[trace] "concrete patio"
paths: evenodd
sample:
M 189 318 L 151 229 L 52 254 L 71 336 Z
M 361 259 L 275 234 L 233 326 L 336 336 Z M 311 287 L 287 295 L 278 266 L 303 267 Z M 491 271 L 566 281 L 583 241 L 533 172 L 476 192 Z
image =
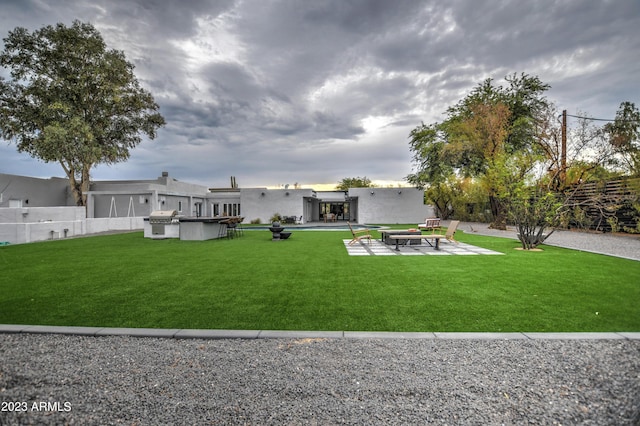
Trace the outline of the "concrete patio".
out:
M 436 250 L 423 241 L 421 245 L 399 245 L 399 249 L 397 252 L 394 245 L 388 245 L 376 239 L 372 239 L 370 243 L 363 241 L 349 245 L 350 239 L 344 239 L 343 241 L 349 255 L 352 256 L 367 256 L 371 255 L 380 256 L 392 256 L 429 255 L 433 256 L 450 255 L 502 255 L 502 253 L 459 242 L 455 243 L 444 240 L 440 241 L 439 250 Z

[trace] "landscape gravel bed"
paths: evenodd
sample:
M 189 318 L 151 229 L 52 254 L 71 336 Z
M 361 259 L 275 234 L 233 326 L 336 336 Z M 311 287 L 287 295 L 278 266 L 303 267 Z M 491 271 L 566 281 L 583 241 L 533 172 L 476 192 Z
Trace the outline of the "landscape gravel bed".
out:
M 595 232 L 588 232 L 565 230 L 555 230 L 548 238 L 544 244 L 555 246 L 591 252 L 640 261 L 640 235 L 634 234 L 606 234 Z M 482 235 L 493 236 L 517 239 L 517 234 L 514 226 L 508 226 L 506 231 L 490 229 L 488 224 L 480 223 L 474 223 L 464 222 L 459 227 L 463 232 L 476 233 Z
M 29 424 L 353 424 L 548 424 L 637 425 L 640 421 L 640 340 L 483 340 L 405 339 L 305 339 L 187 340 L 126 337 L 97 337 L 39 334 L 0 334 L 0 425 Z

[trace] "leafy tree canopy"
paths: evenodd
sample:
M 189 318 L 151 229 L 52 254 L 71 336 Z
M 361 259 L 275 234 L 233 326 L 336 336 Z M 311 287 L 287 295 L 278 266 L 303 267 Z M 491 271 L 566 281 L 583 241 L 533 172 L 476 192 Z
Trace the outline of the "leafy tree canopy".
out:
M 618 164 L 625 170 L 636 176 L 640 176 L 640 112 L 634 103 L 626 101 L 621 103 L 617 112 L 613 123 L 609 123 L 604 126 L 604 131 L 608 134 L 610 144 L 619 155 L 620 159 Z
M 507 87 L 494 85 L 493 79 L 486 79 L 456 104 L 447 109 L 447 117 L 444 122 L 427 125 L 423 123 L 410 132 L 410 147 L 418 172 L 408 176 L 409 181 L 420 186 L 445 179 L 447 174 L 455 170 L 467 176 L 479 176 L 485 173 L 489 162 L 495 155 L 510 154 L 520 150 L 532 149 L 537 127 L 536 120 L 551 106 L 543 95 L 550 86 L 541 82 L 538 77 L 523 74 L 504 77 L 509 84 Z
M 487 79 L 472 90 L 469 94 L 447 110 L 447 117 L 445 122 L 419 126 L 410 133 L 410 145 L 417 171 L 407 177 L 408 181 L 419 186 L 430 184 L 439 184 L 447 180 L 451 173 L 484 179 L 494 219 L 493 225 L 498 228 L 505 227 L 506 211 L 498 196 L 498 178 L 508 156 L 520 152 L 532 152 L 536 150 L 535 143 L 539 117 L 550 107 L 543 95 L 550 86 L 541 82 L 538 78 L 524 74 L 519 75 L 515 74 L 506 77 L 507 87 L 493 85 L 493 79 Z
M 373 187 L 371 180 L 366 177 L 344 178 L 340 181 L 336 187 L 337 190 L 345 191 L 351 188 Z
M 60 24 L 44 27 L 31 33 L 26 28 L 17 27 L 4 40 L 5 48 L 0 54 L 0 65 L 10 70 L 11 81 L 0 80 L 0 137 L 15 141 L 18 151 L 27 153 L 46 162 L 59 162 L 67 175 L 77 205 L 85 205 L 91 167 L 101 163 L 111 164 L 127 160 L 131 150 L 141 142 L 141 132 L 154 140 L 158 128 L 166 123 L 158 111 L 159 107 L 150 93 L 141 87 L 133 72 L 134 66 L 126 60 L 123 52 L 107 49 L 102 37 L 91 24 L 74 21 L 70 27 Z
M 460 214 L 460 201 L 467 196 L 460 183 L 471 178 L 487 199 L 492 221 L 491 227 L 505 229 L 507 220 L 516 225 L 524 249 L 534 248 L 550 235 L 544 231 L 575 219 L 579 223 L 587 223 L 584 209 L 616 210 L 604 205 L 596 193 L 584 199 L 573 197 L 584 182 L 606 178 L 621 172 L 638 175 L 640 171 L 640 112 L 631 101 L 621 103 L 615 119 L 603 126 L 598 126 L 593 122 L 601 120 L 576 116 L 578 125 L 570 131 L 561 123 L 555 106 L 546 100 L 544 93 L 549 87 L 536 77 L 515 74 L 506 77 L 507 87 L 496 86 L 491 79 L 486 79 L 456 104 L 450 107 L 443 122 L 427 125 L 423 123 L 411 131 L 409 143 L 415 166 L 415 172 L 406 177 L 408 181 L 418 186 L 428 187 L 426 194 L 441 215 Z

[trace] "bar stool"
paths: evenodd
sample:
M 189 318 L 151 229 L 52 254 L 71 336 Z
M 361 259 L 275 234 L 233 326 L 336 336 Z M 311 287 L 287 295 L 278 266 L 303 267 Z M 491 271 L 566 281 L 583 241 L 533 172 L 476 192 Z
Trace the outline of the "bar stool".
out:
M 244 219 L 244 217 L 238 217 L 237 220 L 237 224 L 235 232 L 239 237 L 244 235 L 244 230 L 242 226 L 242 223 Z
M 219 229 L 218 238 L 227 237 L 228 239 L 229 235 L 228 228 L 229 221 L 227 218 L 226 220 L 222 220 L 219 222 L 220 226 Z
M 232 239 L 236 237 L 236 233 L 237 225 L 236 218 L 230 218 L 228 221 L 226 230 L 228 239 Z

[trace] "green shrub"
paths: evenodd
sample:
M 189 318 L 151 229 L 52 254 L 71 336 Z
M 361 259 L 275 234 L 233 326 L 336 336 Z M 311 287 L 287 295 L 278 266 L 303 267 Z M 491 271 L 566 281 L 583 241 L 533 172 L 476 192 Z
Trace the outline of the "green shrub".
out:
M 275 213 L 271 216 L 270 221 L 271 222 L 278 222 L 282 221 L 282 217 L 279 213 Z

